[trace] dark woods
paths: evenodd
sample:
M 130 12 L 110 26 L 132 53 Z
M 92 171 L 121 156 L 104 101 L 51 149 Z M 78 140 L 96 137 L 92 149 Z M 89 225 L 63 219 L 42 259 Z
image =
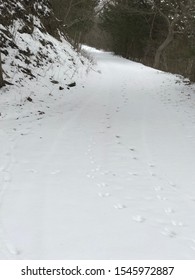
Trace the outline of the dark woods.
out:
M 110 2 L 105 8 L 101 16 L 101 27 L 107 31 L 112 37 L 112 47 L 115 53 L 131 59 L 145 63 L 147 65 L 163 70 L 181 74 L 195 81 L 195 1 L 191 0 L 144 0 L 140 1 L 132 0 L 115 0 Z
M 84 41 L 85 36 L 93 26 L 94 22 L 94 19 L 96 11 L 96 7 L 98 6 L 99 0 L 51 0 L 51 2 L 54 12 L 56 16 L 61 22 L 62 23 L 64 32 L 68 37 L 71 42 L 75 48 L 79 50 L 80 44 L 80 43 Z
M 73 42 L 75 48 L 79 48 L 80 43 L 85 43 L 95 47 L 113 51 L 117 54 L 129 59 L 141 62 L 152 67 L 175 73 L 181 74 L 195 81 L 195 1 L 193 0 L 101 0 L 51 0 L 56 16 L 63 21 L 65 31 L 69 36 Z

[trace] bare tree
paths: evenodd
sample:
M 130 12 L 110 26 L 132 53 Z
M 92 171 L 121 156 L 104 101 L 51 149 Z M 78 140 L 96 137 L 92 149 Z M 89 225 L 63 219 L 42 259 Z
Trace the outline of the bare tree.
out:
M 187 28 L 186 22 L 189 22 L 190 19 L 193 15 L 195 6 L 194 1 L 188 0 L 168 0 L 160 1 L 162 0 L 158 0 L 154 1 L 154 8 L 162 17 L 165 21 L 167 26 L 167 33 L 166 37 L 159 47 L 157 49 L 155 55 L 153 67 L 155 68 L 159 68 L 162 55 L 165 50 L 174 39 L 174 34 L 178 32 L 184 33 L 186 28 Z
M 5 84 L 3 78 L 3 72 L 1 60 L 1 51 L 0 53 L 0 88 L 4 86 Z
M 80 47 L 80 43 L 83 42 L 84 37 L 92 27 L 93 25 L 94 18 L 97 12 L 96 9 L 98 6 L 99 0 L 51 0 L 55 14 L 62 22 L 64 27 L 64 31 L 68 36 L 75 49 L 79 49 Z

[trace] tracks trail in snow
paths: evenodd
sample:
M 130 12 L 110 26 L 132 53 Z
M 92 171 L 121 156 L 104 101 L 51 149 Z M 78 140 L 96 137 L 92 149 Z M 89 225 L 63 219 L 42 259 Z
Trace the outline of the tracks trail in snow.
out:
M 131 101 L 130 86 L 126 80 L 124 80 L 121 87 L 121 97 L 118 98 L 118 103 L 121 104 L 116 107 L 109 105 L 105 114 L 105 119 L 101 120 L 102 127 L 101 132 L 104 136 L 104 144 L 109 138 L 106 149 L 108 155 L 105 162 L 101 161 L 101 173 L 99 167 L 94 176 L 88 174 L 88 178 L 97 181 L 96 184 L 102 191 L 97 194 L 110 204 L 111 199 L 114 202 L 113 207 L 118 210 L 123 210 L 131 213 L 132 220 L 139 223 L 147 223 L 147 219 L 151 221 L 151 216 L 147 216 L 147 208 L 153 204 L 154 210 L 160 213 L 154 217 L 152 222 L 158 226 L 159 230 L 159 234 L 172 238 L 185 238 L 180 229 L 187 226 L 182 217 L 179 216 L 175 207 L 183 195 L 176 183 L 162 172 L 153 156 L 150 152 L 151 146 L 147 139 L 148 133 L 148 123 L 150 120 L 147 110 L 149 110 L 147 102 L 145 103 L 146 98 L 143 93 L 136 99 L 139 104 L 139 114 L 135 120 L 138 127 L 131 131 L 137 134 L 131 146 L 127 141 L 123 141 L 124 135 L 124 131 L 120 132 L 116 132 L 116 127 L 112 120 L 117 120 L 114 114 L 124 113 L 124 106 L 129 106 L 131 111 Z M 150 202 L 145 204 L 145 210 L 143 207 L 132 209 L 129 202 L 136 199 L 131 192 L 126 191 L 128 185 L 135 188 L 140 184 L 146 187 L 144 200 Z M 90 159 L 92 155 L 96 153 L 92 144 L 89 151 Z M 118 152 L 119 158 L 112 156 Z M 132 113 L 128 113 L 126 117 L 130 117 Z M 96 158 L 93 158 L 93 163 L 96 162 Z M 142 197 L 140 188 L 140 198 Z M 94 168 L 91 172 L 94 174 Z M 129 122 L 126 118 L 125 122 Z M 170 200 L 170 195 L 173 196 Z M 98 147 L 101 145 L 97 143 Z M 111 169 L 115 166 L 114 170 Z M 143 101 L 139 101 L 143 98 Z M 112 134 L 112 140 L 110 137 Z
M 31 135 L 23 128 L 28 126 L 22 124 L 20 131 L 23 135 L 14 148 L 15 141 L 7 141 L 8 155 L 4 157 L 1 173 L 4 191 L 1 202 L 11 201 L 14 207 L 18 207 L 16 215 L 20 216 L 17 227 L 12 227 L 13 217 L 9 217 L 5 230 L 18 229 L 15 238 L 21 253 L 17 258 L 84 259 L 149 259 L 193 258 L 195 254 L 195 230 L 193 213 L 195 209 L 194 174 L 191 166 L 194 161 L 192 154 L 193 136 L 189 128 L 185 135 L 185 121 L 170 103 L 164 104 L 166 98 L 163 96 L 165 89 L 164 84 L 170 78 L 170 93 L 175 86 L 173 77 L 124 59 L 101 52 L 95 54 L 100 73 L 91 72 L 84 87 L 74 88 L 68 96 L 61 96 L 61 102 L 49 116 L 45 115 L 43 121 L 31 123 Z M 9 199 L 5 196 L 10 183 L 13 184 Z M 2 242 L 6 248 L 11 242 Z M 18 165 L 14 164 L 16 154 Z M 5 249 L 10 253 L 18 251 Z M 186 139 L 190 145 L 184 146 Z M 11 209 L 7 205 L 6 214 Z M 19 185 L 19 195 L 16 191 Z

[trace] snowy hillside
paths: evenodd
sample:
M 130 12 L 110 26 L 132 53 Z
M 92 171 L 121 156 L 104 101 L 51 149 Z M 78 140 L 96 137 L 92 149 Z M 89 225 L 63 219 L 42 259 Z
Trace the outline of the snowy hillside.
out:
M 88 61 L 79 54 L 75 52 L 70 44 L 66 40 L 60 31 L 60 25 L 50 9 L 49 4 L 45 1 L 34 1 L 32 2 L 20 0 L 22 1 L 0 1 L 0 31 L 1 41 L 2 63 L 4 79 L 11 85 L 1 89 L 0 100 L 1 107 L 0 112 L 2 118 L 9 114 L 13 114 L 15 110 L 11 105 L 20 107 L 15 113 L 21 114 L 21 109 L 29 111 L 43 109 L 44 105 L 42 101 L 45 98 L 52 100 L 53 91 L 57 91 L 59 95 L 65 94 L 70 90 L 67 85 L 78 80 L 86 72 Z M 31 101 L 33 103 L 26 106 L 22 107 Z

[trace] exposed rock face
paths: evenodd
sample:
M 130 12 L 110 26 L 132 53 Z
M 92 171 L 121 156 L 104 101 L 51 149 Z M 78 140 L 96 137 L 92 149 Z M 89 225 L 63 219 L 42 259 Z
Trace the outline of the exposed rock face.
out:
M 61 22 L 55 17 L 50 4 L 48 0 L 5 0 L 0 0 L 0 48 L 2 55 L 2 66 L 7 79 L 9 79 L 10 73 L 19 72 L 24 74 L 24 78 L 28 77 L 32 80 L 35 76 L 32 69 L 41 67 L 44 65 L 53 63 L 58 55 L 54 41 L 50 40 L 51 36 L 60 41 L 65 39 L 61 31 Z
M 14 31 L 12 28 L 17 21 L 19 25 L 14 27 L 21 33 L 25 33 L 32 34 L 35 27 L 39 28 L 40 32 L 47 32 L 51 35 L 60 40 L 59 29 L 60 31 L 60 21 L 55 17 L 51 8 L 50 2 L 47 0 L 34 0 L 36 1 L 28 0 L 11 0 L 3 1 L 5 0 L 0 0 L 0 29 L 1 43 L 0 47 L 3 48 L 7 47 L 9 45 L 12 47 L 18 48 L 17 47 L 14 42 Z
M 11 26 L 15 20 L 20 20 L 21 25 L 19 31 L 19 32 L 32 34 L 34 26 L 38 27 L 42 32 L 47 32 L 53 36 L 57 36 L 59 39 L 59 35 L 57 29 L 60 28 L 60 21 L 56 19 L 51 8 L 50 2 L 47 0 L 34 0 L 36 1 L 28 0 L 11 0 L 3 1 L 5 0 L 0 0 L 0 23 L 5 27 Z M 39 18 L 40 23 L 38 26 L 36 18 Z

